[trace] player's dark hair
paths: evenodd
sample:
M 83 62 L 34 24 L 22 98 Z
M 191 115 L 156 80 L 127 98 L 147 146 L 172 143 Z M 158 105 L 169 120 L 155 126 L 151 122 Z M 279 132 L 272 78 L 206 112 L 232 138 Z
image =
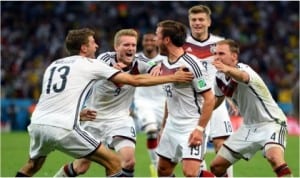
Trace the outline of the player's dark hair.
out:
M 69 55 L 79 55 L 81 48 L 82 45 L 87 44 L 88 44 L 90 35 L 91 36 L 94 36 L 95 34 L 96 33 L 92 30 L 88 28 L 81 28 L 83 29 L 79 29 L 69 30 L 68 34 L 65 40 L 65 42 L 66 48 L 69 53 Z
M 151 30 L 146 30 L 146 31 L 142 33 L 142 36 L 149 34 L 153 34 L 156 35 L 155 31 Z
M 180 47 L 185 43 L 187 35 L 187 31 L 186 26 L 179 22 L 171 20 L 166 20 L 158 23 L 157 27 L 162 27 L 162 32 L 163 38 L 166 37 L 170 37 L 171 41 L 175 46 Z
M 216 43 L 218 45 L 226 44 L 228 45 L 230 50 L 232 53 L 236 53 L 238 54 L 240 53 L 239 44 L 235 41 L 231 39 L 225 39 L 227 40 L 223 40 Z

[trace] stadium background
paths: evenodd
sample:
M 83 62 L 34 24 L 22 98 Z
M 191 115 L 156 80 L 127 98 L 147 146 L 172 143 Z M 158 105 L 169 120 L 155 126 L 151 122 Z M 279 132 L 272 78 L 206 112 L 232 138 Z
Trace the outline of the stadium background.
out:
M 103 1 L 99 2 L 93 1 L 53 2 L 49 1 L 41 2 L 17 2 L 1 1 L 1 133 L 12 131 L 24 131 L 29 122 L 30 115 L 40 94 L 42 75 L 46 67 L 54 60 L 66 55 L 63 42 L 68 30 L 75 28 L 90 27 L 96 31 L 96 39 L 100 47 L 99 53 L 104 51 L 113 50 L 113 37 L 115 32 L 123 28 L 134 28 L 141 34 L 147 31 L 155 31 L 157 21 L 171 19 L 180 21 L 188 26 L 188 10 L 192 5 L 203 4 L 207 5 L 211 8 L 213 23 L 210 32 L 236 40 L 241 44 L 241 61 L 250 65 L 262 76 L 276 101 L 283 110 L 288 115 L 293 135 L 300 135 L 299 120 L 293 117 L 292 90 L 299 82 L 299 1 L 279 1 L 273 2 L 261 1 L 243 2 L 233 1 L 229 2 L 217 1 L 196 1 L 147 1 L 143 2 L 135 1 L 128 2 L 122 1 Z M 1 151 L 4 158 L 2 145 L 10 145 L 1 141 Z M 1 158 L 2 165 L 7 164 L 6 159 Z M 15 147 L 8 146 L 9 150 L 14 152 Z M 25 137 L 17 134 L 17 138 Z M 299 164 L 299 149 L 297 154 Z M 28 139 L 25 135 L 27 145 Z M 138 49 L 142 49 L 139 44 Z M 299 148 L 299 140 L 297 143 Z M 27 155 L 27 151 L 23 155 Z

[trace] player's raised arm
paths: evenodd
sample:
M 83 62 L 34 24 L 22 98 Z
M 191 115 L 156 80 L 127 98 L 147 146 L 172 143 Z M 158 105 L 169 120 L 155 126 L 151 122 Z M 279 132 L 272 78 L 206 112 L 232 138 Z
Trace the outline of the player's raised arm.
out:
M 182 70 L 178 70 L 175 74 L 171 75 L 161 76 L 152 76 L 148 74 L 132 75 L 125 73 L 119 73 L 112 77 L 111 80 L 112 81 L 118 83 L 122 83 L 131 85 L 136 86 L 149 86 L 166 83 L 177 82 L 182 82 L 186 83 L 191 82 L 194 77 L 192 72 L 186 72 Z

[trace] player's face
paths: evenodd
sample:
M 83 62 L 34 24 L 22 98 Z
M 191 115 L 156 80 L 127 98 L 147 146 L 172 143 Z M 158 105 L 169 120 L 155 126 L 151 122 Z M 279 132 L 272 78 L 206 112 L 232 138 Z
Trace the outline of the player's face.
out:
M 223 63 L 230 66 L 234 66 L 236 65 L 235 60 L 236 62 L 236 54 L 231 52 L 229 48 L 229 45 L 225 44 L 218 44 L 218 46 L 217 44 L 215 48 L 215 52 L 214 54 L 215 60 L 219 60 Z
M 211 20 L 210 19 L 206 13 L 198 13 L 194 14 L 190 14 L 189 17 L 189 25 L 193 36 L 196 37 L 206 35 L 208 34 L 208 28 L 209 28 L 211 24 Z
M 89 41 L 87 45 L 86 46 L 85 51 L 86 57 L 93 58 L 95 58 L 95 54 L 99 46 L 98 45 L 95 41 L 94 37 L 92 36 L 91 35 L 88 39 Z
M 168 51 L 166 46 L 165 46 L 163 37 L 162 32 L 162 27 L 158 27 L 156 30 L 157 44 L 159 48 L 160 52 L 160 54 L 164 55 L 168 55 Z
M 122 36 L 119 38 L 119 42 L 118 44 L 115 48 L 117 54 L 117 58 L 118 62 L 121 62 L 125 64 L 126 65 L 130 65 L 132 62 L 135 56 L 136 52 L 137 41 L 136 37 L 132 36 Z
M 148 52 L 152 52 L 150 51 L 156 50 L 157 46 L 157 39 L 155 34 L 145 34 L 144 36 L 143 34 L 142 47 L 143 45 L 143 50 L 147 51 Z

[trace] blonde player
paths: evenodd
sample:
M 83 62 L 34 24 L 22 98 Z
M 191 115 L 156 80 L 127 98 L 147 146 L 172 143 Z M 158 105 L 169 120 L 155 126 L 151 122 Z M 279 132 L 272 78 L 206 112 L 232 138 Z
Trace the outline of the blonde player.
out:
M 193 72 L 195 76 L 194 80 L 190 83 L 186 84 L 173 83 L 165 84 L 164 89 L 166 94 L 167 100 L 166 104 L 167 108 L 167 117 L 164 118 L 161 136 L 157 150 L 159 156 L 158 169 L 158 176 L 167 177 L 174 176 L 173 172 L 177 163 L 181 161 L 184 176 L 189 177 L 193 177 L 214 176 L 207 171 L 200 170 L 200 165 L 204 155 L 204 145 L 205 135 L 204 130 L 211 116 L 214 105 L 214 96 L 209 85 L 206 71 L 194 55 L 187 54 L 182 47 L 186 38 L 186 27 L 182 24 L 178 22 L 170 20 L 160 22 L 157 26 L 156 33 L 159 47 L 162 55 L 167 55 L 168 59 L 163 61 L 161 68 L 163 76 L 172 73 L 173 73 L 181 66 L 187 66 L 186 70 Z M 205 99 L 202 104 L 201 99 Z
M 189 24 L 191 32 L 191 35 L 187 37 L 186 42 L 184 46 L 185 51 L 194 55 L 198 57 L 204 67 L 207 71 L 209 75 L 209 79 L 208 81 L 212 84 L 214 80 L 217 69 L 212 65 L 213 59 L 213 52 L 216 42 L 223 40 L 225 38 L 217 36 L 208 32 L 211 25 L 211 12 L 210 8 L 204 5 L 197 5 L 189 8 Z M 218 152 L 223 143 L 233 132 L 233 130 L 226 104 L 225 100 L 218 108 L 213 111 L 212 117 L 208 126 L 205 131 L 208 135 L 208 141 L 212 141 L 214 146 L 215 151 Z M 233 177 L 233 170 L 231 166 L 227 172 L 228 177 Z M 204 169 L 206 166 L 205 162 L 202 163 Z M 236 108 L 232 104 L 231 107 Z
M 284 177 L 291 176 L 291 172 L 284 159 L 284 152 L 286 144 L 287 126 L 287 118 L 272 97 L 267 87 L 259 75 L 251 68 L 247 65 L 242 63 L 238 63 L 239 47 L 235 41 L 231 40 L 225 40 L 217 43 L 215 51 L 215 60 L 213 64 L 218 70 L 215 80 L 215 89 L 217 98 L 216 107 L 224 100 L 225 96 L 231 97 L 239 108 L 240 112 L 243 117 L 244 121 L 238 130 L 226 140 L 214 159 L 211 164 L 211 171 L 217 176 L 222 176 L 226 173 L 226 169 L 240 159 L 249 160 L 257 151 L 262 150 L 264 156 L 269 162 L 277 176 L 278 177 Z

